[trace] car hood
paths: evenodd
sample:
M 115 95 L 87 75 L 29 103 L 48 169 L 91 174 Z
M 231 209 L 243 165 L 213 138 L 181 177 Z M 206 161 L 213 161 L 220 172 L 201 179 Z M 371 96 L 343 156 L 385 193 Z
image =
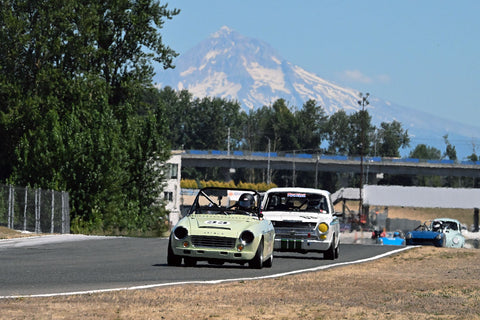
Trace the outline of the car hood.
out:
M 385 245 L 401 245 L 405 244 L 405 239 L 401 238 L 392 238 L 382 237 L 378 239 Z
M 410 233 L 412 236 L 412 238 L 421 239 L 433 239 L 442 233 L 431 231 L 411 231 Z
M 331 216 L 327 214 L 321 214 L 306 212 L 292 212 L 272 211 L 263 212 L 265 219 L 273 221 L 287 221 L 310 222 L 317 222 L 319 219 L 324 220 L 328 220 Z
M 233 236 L 245 230 L 250 229 L 259 224 L 260 220 L 255 217 L 243 215 L 231 215 L 204 214 L 200 215 L 189 215 L 184 222 L 190 229 L 192 234 L 215 234 L 229 236 L 227 235 Z

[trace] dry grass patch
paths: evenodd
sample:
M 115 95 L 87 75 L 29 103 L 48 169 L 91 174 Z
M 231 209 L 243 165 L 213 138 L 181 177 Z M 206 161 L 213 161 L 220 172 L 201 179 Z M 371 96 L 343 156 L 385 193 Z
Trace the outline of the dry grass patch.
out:
M 0 300 L 1 319 L 63 319 L 67 318 L 98 319 L 236 319 L 245 320 L 268 319 L 480 319 L 480 250 L 420 247 L 372 262 L 291 276 L 258 281 L 243 281 L 213 285 L 187 285 L 166 287 L 155 289 L 75 296 L 48 298 L 33 298 Z
M 14 230 L 7 228 L 3 226 L 0 226 L 0 239 L 10 239 L 14 238 L 27 237 L 36 236 L 37 234 L 28 233 L 24 233 Z

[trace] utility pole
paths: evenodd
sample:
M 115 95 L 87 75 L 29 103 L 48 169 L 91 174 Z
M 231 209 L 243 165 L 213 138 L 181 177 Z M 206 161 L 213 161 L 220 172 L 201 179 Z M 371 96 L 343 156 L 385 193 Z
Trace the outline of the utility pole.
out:
M 267 136 L 268 142 L 268 154 L 267 171 L 267 185 L 270 185 L 271 183 L 270 163 L 270 159 L 271 145 L 270 138 L 268 137 Z
M 368 100 L 369 92 L 364 95 L 360 92 L 359 94 L 360 100 L 358 100 L 358 103 L 361 108 L 362 114 L 361 112 L 360 123 L 361 144 L 360 157 L 360 175 L 359 198 L 360 198 L 359 205 L 359 215 L 363 214 L 363 195 L 362 193 L 363 185 L 364 165 L 363 165 L 365 146 L 365 130 L 364 115 L 365 107 L 370 104 Z

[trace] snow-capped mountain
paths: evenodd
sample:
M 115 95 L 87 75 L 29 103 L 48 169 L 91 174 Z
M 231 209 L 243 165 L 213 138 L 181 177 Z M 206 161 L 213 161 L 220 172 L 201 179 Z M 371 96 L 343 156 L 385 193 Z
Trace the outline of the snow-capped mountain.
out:
M 268 106 L 280 98 L 284 99 L 290 107 L 300 107 L 310 99 L 316 100 L 326 111 L 330 115 L 343 108 L 347 113 L 356 112 L 360 107 L 357 103 L 359 91 L 349 88 L 344 88 L 332 83 L 285 60 L 268 44 L 260 40 L 246 37 L 226 27 L 222 27 L 220 30 L 185 53 L 179 56 L 175 62 L 176 68 L 172 70 L 159 70 L 155 79 L 158 87 L 169 86 L 177 90 L 186 89 L 196 97 L 218 97 L 239 101 L 244 109 Z M 444 151 L 445 147 L 441 137 L 448 133 L 450 141 L 460 140 L 465 141 L 465 146 L 456 145 L 458 155 L 460 159 L 472 153 L 472 138 L 480 139 L 480 128 L 473 127 L 425 113 L 371 96 L 368 110 L 375 124 L 397 120 L 406 128 L 412 137 L 421 137 L 422 142 Z M 435 139 L 435 142 L 429 143 L 429 139 Z

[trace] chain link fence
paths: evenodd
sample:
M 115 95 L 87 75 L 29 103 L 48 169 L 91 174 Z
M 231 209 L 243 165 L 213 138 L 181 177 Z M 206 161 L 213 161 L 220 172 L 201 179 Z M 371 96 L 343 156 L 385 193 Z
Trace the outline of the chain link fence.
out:
M 47 190 L 19 187 L 0 184 L 0 226 L 4 226 L 11 229 L 40 233 L 59 233 L 63 234 L 70 233 L 70 219 L 69 196 L 67 192 L 61 191 Z

